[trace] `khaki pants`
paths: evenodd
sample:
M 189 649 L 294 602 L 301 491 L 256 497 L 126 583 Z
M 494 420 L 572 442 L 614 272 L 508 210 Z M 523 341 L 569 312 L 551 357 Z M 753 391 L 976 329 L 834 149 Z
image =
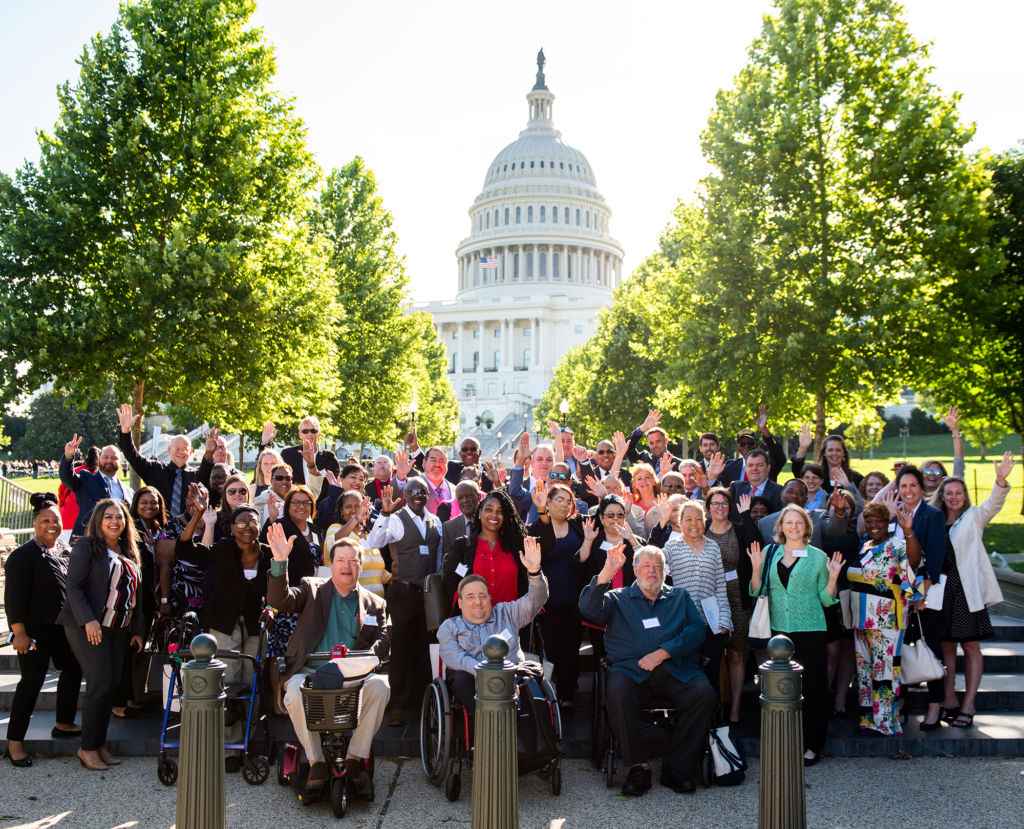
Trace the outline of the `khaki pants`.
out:
M 357 728 L 353 732 L 347 753 L 349 757 L 365 758 L 369 756 L 373 738 L 379 729 L 386 708 L 390 698 L 390 687 L 386 675 L 372 674 L 366 680 L 361 690 Z M 307 728 L 302 701 L 301 687 L 306 676 L 314 672 L 312 668 L 302 668 L 285 682 L 284 703 L 297 737 L 303 748 L 310 763 L 324 761 L 319 735 L 311 735 Z
M 256 656 L 259 640 L 259 636 L 247 636 L 243 638 L 240 626 L 236 625 L 234 629 L 230 634 L 211 628 L 210 633 L 216 638 L 219 650 L 232 650 L 249 655 Z M 249 660 L 237 659 L 223 659 L 226 666 L 224 677 L 225 686 L 229 686 L 243 681 L 249 687 L 253 677 L 253 665 Z

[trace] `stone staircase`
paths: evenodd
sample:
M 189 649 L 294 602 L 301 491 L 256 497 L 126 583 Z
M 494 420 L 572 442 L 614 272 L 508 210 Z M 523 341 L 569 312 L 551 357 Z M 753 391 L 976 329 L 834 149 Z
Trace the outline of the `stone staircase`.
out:
M 962 756 L 1024 755 L 1024 620 L 993 615 L 995 638 L 981 644 L 986 670 L 977 699 L 978 712 L 972 728 L 958 729 L 945 726 L 935 732 L 921 732 L 918 725 L 927 703 L 923 687 L 908 691 L 910 718 L 902 737 L 890 738 L 860 735 L 855 716 L 831 721 L 825 753 L 835 756 L 894 756 L 903 752 L 912 756 L 958 755 Z M 111 719 L 109 742 L 114 754 L 153 755 L 157 754 L 162 712 L 155 707 L 130 720 Z M 51 672 L 39 697 L 25 744 L 32 754 L 71 755 L 78 747 L 77 741 L 51 739 L 57 675 Z M 577 699 L 577 714 L 564 719 L 567 750 L 571 757 L 590 757 L 592 659 L 587 644 L 581 652 L 583 667 Z M 375 752 L 382 756 L 418 756 L 418 722 L 410 721 L 403 729 L 382 727 L 375 741 Z M 6 749 L 6 725 L 13 693 L 18 680 L 16 656 L 8 645 L 0 648 L 0 735 L 0 750 Z M 755 683 L 747 684 L 740 730 L 748 754 L 759 752 L 759 711 Z M 286 719 L 271 718 L 271 737 L 280 740 L 290 735 L 290 725 Z M 958 661 L 957 690 L 963 690 L 962 657 Z M 856 711 L 856 699 L 851 691 L 847 711 Z

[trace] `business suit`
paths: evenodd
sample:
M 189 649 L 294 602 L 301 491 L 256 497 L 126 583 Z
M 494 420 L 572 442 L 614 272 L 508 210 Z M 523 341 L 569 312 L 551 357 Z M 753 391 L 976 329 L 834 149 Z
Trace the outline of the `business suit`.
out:
M 729 517 L 734 521 L 740 520 L 736 506 L 741 495 L 750 495 L 752 488 L 749 481 L 734 481 L 729 487 L 732 498 L 733 506 Z M 769 479 L 764 484 L 761 496 L 767 498 L 772 504 L 774 512 L 780 511 L 783 505 L 781 498 L 783 487 L 774 481 Z
M 774 483 L 788 461 L 785 451 L 776 437 L 770 433 L 758 442 L 758 448 L 766 451 L 769 457 L 769 479 Z M 743 480 L 745 461 L 743 457 L 727 460 L 724 472 L 716 482 L 717 485 L 728 486 L 732 483 Z M 706 463 L 702 461 L 702 467 L 706 468 Z
M 83 628 L 90 621 L 102 622 L 111 580 L 110 562 L 105 546 L 84 536 L 76 542 L 71 552 L 66 587 L 66 601 L 56 620 L 63 624 L 68 641 L 85 676 L 87 685 L 82 707 L 82 748 L 87 751 L 97 750 L 105 745 L 115 682 L 120 678 L 129 637 L 143 635 L 144 618 L 141 608 L 141 598 L 137 593 L 127 626 L 120 628 L 102 627 L 102 639 L 99 645 L 89 643 Z M 126 566 L 136 566 L 131 560 L 125 558 Z
M 627 449 L 625 457 L 633 464 L 642 463 L 650 464 L 654 468 L 656 473 L 660 475 L 660 457 L 656 458 L 647 450 L 638 450 L 638 444 L 644 433 L 638 428 L 627 438 Z M 679 466 L 681 459 L 669 453 L 668 454 L 672 461 L 672 471 L 678 471 Z
M 187 467 L 179 467 L 172 463 L 149 460 L 140 455 L 130 433 L 120 432 L 119 437 L 119 446 L 125 458 L 146 484 L 157 488 L 163 496 L 170 517 L 185 514 L 185 501 L 190 483 L 199 483 L 198 472 Z M 175 478 L 180 473 L 181 478 L 180 497 L 178 504 L 172 502 Z
M 285 689 L 284 703 L 298 738 L 302 744 L 310 763 L 323 762 L 323 755 L 319 735 L 313 740 L 307 728 L 300 687 L 311 669 L 305 668 L 307 654 L 315 652 L 326 631 L 336 589 L 332 581 L 315 578 L 303 578 L 298 586 L 290 586 L 286 569 L 283 575 L 268 577 L 267 602 L 280 611 L 298 613 L 298 622 L 289 642 L 286 654 Z M 382 662 L 389 656 L 391 627 L 386 600 L 357 585 L 353 588 L 358 602 L 357 623 L 354 650 L 371 650 Z M 359 721 L 349 745 L 350 752 L 357 757 L 368 757 L 373 738 L 380 726 L 391 693 L 387 678 L 379 674 L 372 674 L 365 682 L 361 691 Z
M 69 646 L 63 626 L 57 623 L 57 617 L 64 603 L 67 560 L 67 549 L 60 540 L 54 550 L 44 552 L 44 548 L 34 539 L 11 552 L 5 563 L 5 586 L 4 599 L 8 625 L 24 624 L 27 635 L 35 641 L 35 648 L 17 656 L 21 676 L 13 697 L 7 733 L 8 740 L 23 742 L 40 689 L 44 683 L 51 658 L 61 672 L 57 687 L 56 708 L 56 722 L 67 725 L 74 724 L 82 675 L 80 667 Z
M 96 503 L 111 496 L 110 488 L 103 474 L 98 471 L 92 472 L 83 466 L 78 472 L 73 472 L 72 463 L 66 456 L 61 459 L 59 467 L 60 481 L 75 495 L 79 508 L 72 532 L 72 537 L 76 538 L 84 535 Z M 134 494 L 132 488 L 125 483 L 119 481 L 122 488 L 125 502 L 130 503 Z
M 461 514 L 442 523 L 442 538 L 441 553 L 443 562 L 446 555 L 450 553 L 456 540 L 461 537 L 469 535 L 472 524 L 472 519 L 467 519 L 465 515 Z
M 812 534 L 811 545 L 818 548 L 823 548 L 823 540 L 836 538 L 843 535 L 847 532 L 851 518 L 842 518 L 827 510 L 819 509 L 807 510 L 812 522 Z M 777 511 L 762 518 L 758 523 L 757 528 L 764 545 L 775 543 L 775 527 L 781 511 Z

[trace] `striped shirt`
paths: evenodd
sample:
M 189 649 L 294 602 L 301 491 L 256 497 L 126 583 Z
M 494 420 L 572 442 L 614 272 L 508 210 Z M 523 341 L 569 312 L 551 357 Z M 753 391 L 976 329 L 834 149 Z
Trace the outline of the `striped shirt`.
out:
M 705 539 L 705 546 L 700 555 L 696 555 L 680 534 L 670 538 L 663 548 L 666 559 L 666 576 L 671 575 L 673 585 L 684 587 L 696 606 L 702 618 L 707 623 L 706 611 L 702 604 L 703 599 L 714 598 L 718 609 L 718 626 L 733 631 L 733 625 L 722 562 L 721 551 L 717 543 L 710 539 Z
M 108 548 L 108 558 L 111 564 L 110 577 L 110 586 L 101 625 L 105 627 L 117 629 L 127 627 L 134 609 L 140 581 L 139 569 L 133 561 Z

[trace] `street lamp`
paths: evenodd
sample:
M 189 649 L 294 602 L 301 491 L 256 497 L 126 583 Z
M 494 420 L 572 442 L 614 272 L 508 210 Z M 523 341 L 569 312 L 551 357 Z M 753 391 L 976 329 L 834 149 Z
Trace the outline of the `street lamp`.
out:
M 904 462 L 907 458 L 907 438 L 910 432 L 909 426 L 904 426 L 900 428 L 899 433 L 903 440 L 903 446 Z
M 567 399 L 563 397 L 559 405 L 559 410 L 561 414 L 561 427 L 563 428 L 566 426 L 567 414 L 569 410 L 569 404 Z
M 869 459 L 873 461 L 874 437 L 876 431 L 874 427 L 869 428 Z
M 416 421 L 416 417 L 418 410 L 418 401 L 414 398 L 409 406 L 409 410 L 411 417 L 413 431 L 415 431 Z

